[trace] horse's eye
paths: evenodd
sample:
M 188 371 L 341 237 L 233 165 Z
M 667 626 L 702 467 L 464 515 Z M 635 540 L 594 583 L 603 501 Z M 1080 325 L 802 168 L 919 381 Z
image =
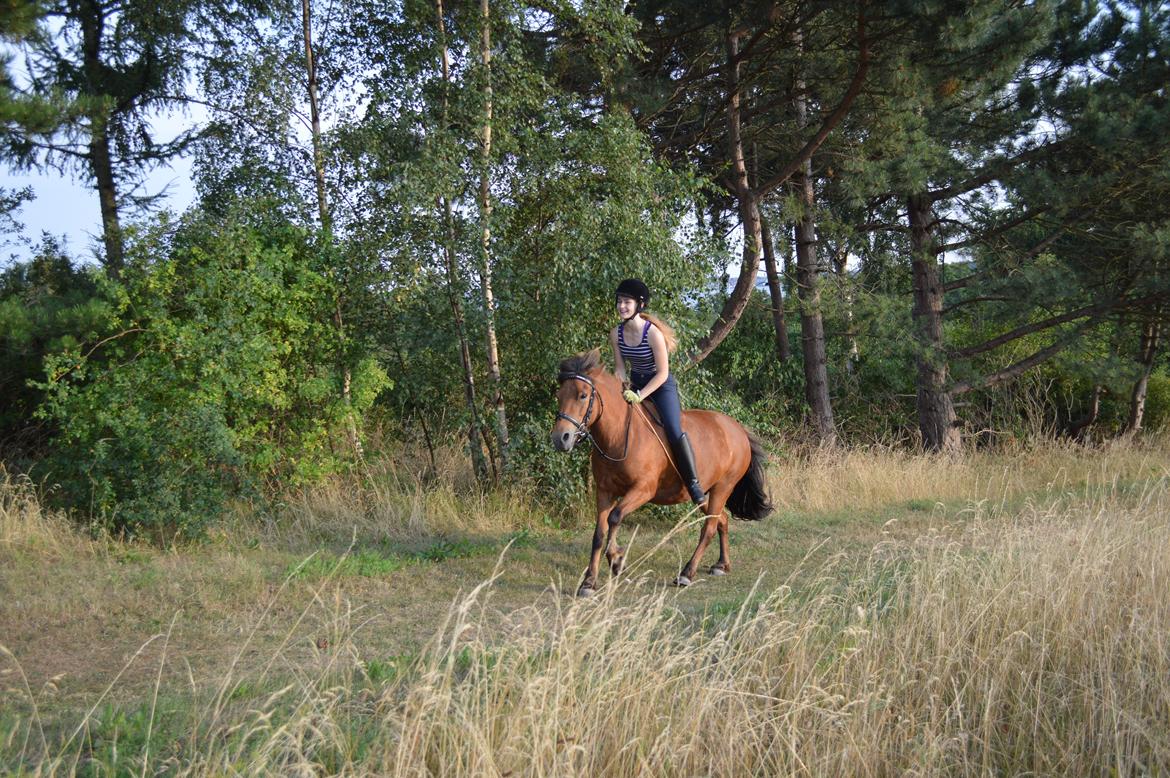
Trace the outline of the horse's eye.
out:
M 582 394 L 579 395 L 579 400 L 585 400 L 587 399 L 586 395 L 582 393 Z

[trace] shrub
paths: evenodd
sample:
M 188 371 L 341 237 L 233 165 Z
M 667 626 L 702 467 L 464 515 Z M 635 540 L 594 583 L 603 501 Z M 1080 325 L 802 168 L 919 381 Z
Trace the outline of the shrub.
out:
M 348 413 L 359 413 L 370 405 L 386 379 L 372 360 L 353 360 L 353 408 L 346 408 L 341 396 L 342 349 L 331 317 L 336 291 L 307 234 L 297 228 L 224 226 L 193 220 L 173 231 L 164 223 L 135 242 L 130 261 L 117 283 L 104 279 L 100 292 L 111 307 L 105 335 L 93 343 L 68 347 L 47 360 L 46 401 L 40 412 L 60 428 L 53 465 L 71 503 L 86 510 L 96 521 L 113 531 L 197 534 L 221 513 L 228 498 L 257 494 L 276 477 L 297 485 L 342 467 L 347 450 L 339 434 Z
M 44 356 L 97 339 L 97 333 L 106 326 L 109 316 L 108 304 L 97 295 L 94 274 L 74 263 L 56 240 L 46 237 L 31 260 L 13 265 L 0 274 L 0 398 L 0 446 L 9 465 L 24 471 L 30 462 L 42 453 L 52 429 L 34 418 L 35 411 L 43 399 L 43 392 L 32 383 L 42 377 Z

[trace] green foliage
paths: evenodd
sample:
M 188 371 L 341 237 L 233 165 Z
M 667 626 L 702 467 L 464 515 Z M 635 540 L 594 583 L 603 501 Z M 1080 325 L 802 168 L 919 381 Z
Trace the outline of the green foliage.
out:
M 97 295 L 96 279 L 92 273 L 76 266 L 53 239 L 46 238 L 31 261 L 12 265 L 0 275 L 0 394 L 5 400 L 0 406 L 0 444 L 11 464 L 42 456 L 51 428 L 34 422 L 33 416 L 44 394 L 31 383 L 43 377 L 43 359 L 49 354 L 80 347 L 82 343 L 94 342 L 107 325 L 110 317 L 109 303 Z
M 681 346 L 672 363 L 686 406 L 722 409 L 767 436 L 802 429 L 806 415 L 800 310 L 787 277 L 790 361 L 778 361 L 768 299 L 757 293 L 725 342 L 697 369 L 685 356 L 717 314 L 725 290 L 713 281 L 739 252 L 736 205 L 728 197 L 726 31 L 743 25 L 743 128 L 757 185 L 783 169 L 842 98 L 861 61 L 857 8 L 779 4 L 765 15 L 692 3 L 491 3 L 486 21 L 476 4 L 390 3 L 355 0 L 336 24 L 313 19 L 325 122 L 323 169 L 334 228 L 327 240 L 316 235 L 313 157 L 298 146 L 298 117 L 305 114 L 303 30 L 297 9 L 282 7 L 244 36 L 258 4 L 186 0 L 158 8 L 135 0 L 118 8 L 61 5 L 59 30 L 32 4 L 11 1 L 0 34 L 28 52 L 38 101 L 16 100 L 9 78 L 0 99 L 6 157 L 20 164 L 79 166 L 97 178 L 100 141 L 108 141 L 107 209 L 150 167 L 197 141 L 198 206 L 177 225 L 161 222 L 134 237 L 120 280 L 80 270 L 53 243 L 0 277 L 0 442 L 32 458 L 44 452 L 68 502 L 114 531 L 196 534 L 231 501 L 310 482 L 349 464 L 344 430 L 374 410 L 387 427 L 434 441 L 482 439 L 510 478 L 568 512 L 580 505 L 588 483 L 588 456 L 556 454 L 548 444 L 559 359 L 607 344 L 617 280 L 638 275 L 654 290 L 652 309 L 677 328 Z M 861 94 L 812 159 L 827 367 L 834 411 L 844 441 L 899 438 L 914 427 L 918 345 L 911 316 L 907 195 L 936 195 L 931 236 L 916 250 L 941 253 L 946 294 L 943 345 L 950 381 L 978 382 L 1057 343 L 1065 348 L 1021 383 L 970 391 L 959 411 L 969 428 L 1016 434 L 1058 431 L 1104 385 L 1103 424 L 1121 424 L 1137 371 L 1134 322 L 1166 318 L 1169 190 L 1166 160 L 1169 12 L 1144 3 L 1097 6 L 1055 1 L 1004 6 L 1003 2 L 889 4 L 863 18 L 870 59 Z M 201 91 L 216 107 L 213 125 L 160 143 L 148 130 L 153 110 L 181 99 L 203 54 Z M 496 397 L 485 354 L 489 325 L 496 335 L 512 447 L 501 453 L 491 429 Z M 760 196 L 777 237 L 807 206 L 782 187 Z M 1151 380 L 1146 425 L 1162 424 L 1168 400 L 1163 355 Z M 0 226 L 7 232 L 25 193 L 0 191 Z M 1047 317 L 1092 305 L 1108 313 L 1040 329 Z M 1038 329 L 981 351 L 979 346 L 1029 324 Z M 492 36 L 490 71 L 479 56 L 485 22 Z M 102 43 L 97 54 L 82 47 L 84 23 Z M 491 104 L 491 149 L 482 145 Z M 797 118 L 796 94 L 811 115 Z
M 194 217 L 173 230 L 164 222 L 137 240 L 120 284 L 104 282 L 100 293 L 111 311 L 105 334 L 95 345 L 68 347 L 47 360 L 46 401 L 41 413 L 60 427 L 54 475 L 62 479 L 69 501 L 115 531 L 195 534 L 216 518 L 233 496 L 257 494 L 278 479 L 287 484 L 303 483 L 344 466 L 344 447 L 337 436 L 347 412 L 340 395 L 339 348 L 331 322 L 333 287 L 305 233 L 290 226 L 263 234 L 247 227 L 206 223 Z M 387 379 L 373 359 L 354 363 L 354 413 L 366 411 Z
M 699 368 L 681 371 L 677 374 L 682 402 L 685 408 L 711 408 L 731 415 L 758 433 L 772 435 L 791 425 L 799 423 L 807 407 L 803 392 L 803 374 L 799 353 L 786 363 L 780 362 L 775 351 L 775 333 L 766 295 L 756 292 L 734 330 Z
M 130 755 L 146 754 L 153 744 L 175 742 L 186 734 L 184 728 L 189 720 L 189 712 L 184 706 L 184 702 L 174 698 L 165 698 L 153 704 L 146 703 L 133 706 L 122 706 L 106 703 L 92 713 L 84 732 L 86 759 L 81 761 L 77 774 L 82 777 L 132 774 L 137 768 L 133 762 L 139 761 Z
M 555 411 L 546 413 L 535 412 L 529 415 L 520 415 L 512 431 L 511 464 L 514 480 L 530 482 L 543 501 L 555 512 L 563 515 L 574 513 L 587 497 L 586 488 L 588 482 L 590 463 L 587 441 L 583 441 L 569 454 L 553 450 L 550 438 L 554 417 Z
M 370 659 L 361 664 L 362 671 L 370 683 L 376 686 L 386 684 L 393 681 L 402 673 L 404 669 L 415 661 L 416 657 L 410 656 L 399 656 L 382 659 Z
M 897 294 L 869 292 L 853 287 L 854 279 L 829 276 L 822 287 L 822 311 L 828 337 L 827 357 L 834 409 L 846 439 L 868 442 L 899 437 L 913 411 L 914 373 L 913 342 L 899 335 L 908 327 L 908 312 Z M 735 329 L 694 375 L 696 380 L 683 383 L 688 406 L 719 408 L 764 434 L 800 431 L 808 410 L 805 394 L 800 320 L 792 297 L 787 313 L 788 333 L 793 355 L 787 362 L 781 362 L 776 354 L 775 335 L 768 296 L 757 290 Z M 858 354 L 851 355 L 851 337 L 858 343 Z M 852 296 L 846 302 L 842 291 L 848 287 Z
M 1165 429 L 1170 423 L 1170 376 L 1164 371 L 1159 371 L 1151 374 L 1148 381 L 1145 415 L 1143 427 L 1155 430 Z
M 34 37 L 38 24 L 47 16 L 48 4 L 39 0 L 0 0 L 0 42 L 4 48 L 0 55 L 0 128 L 8 132 L 18 128 L 32 128 L 43 129 L 56 123 L 67 111 L 66 101 L 62 100 L 59 95 L 31 95 L 19 88 L 12 76 L 10 69 L 12 48 Z
M 405 567 L 413 562 L 411 558 L 400 555 L 386 555 L 374 550 L 362 550 L 340 557 L 322 554 L 313 557 L 301 563 L 291 566 L 284 575 L 311 580 L 329 577 L 378 577 L 388 575 Z
M 558 361 L 575 353 L 601 346 L 606 363 L 611 361 L 608 332 L 617 323 L 612 294 L 621 278 L 641 276 L 654 292 L 651 308 L 679 330 L 682 354 L 694 331 L 687 297 L 704 286 L 712 266 L 698 244 L 675 241 L 681 215 L 694 192 L 695 182 L 652 162 L 643 140 L 628 120 L 616 117 L 575 125 L 561 114 L 557 141 L 552 143 L 547 129 L 525 137 L 517 176 L 511 178 L 507 210 L 500 229 L 499 251 L 507 260 L 498 271 L 501 287 L 498 323 L 504 367 L 512 400 L 522 412 L 549 405 Z
M 242 22 L 254 16 L 264 3 L 209 0 L 175 0 L 163 3 L 131 1 L 114 6 L 100 3 L 80 4 L 46 0 L 40 3 L 6 0 L 6 5 L 21 11 L 20 40 L 29 77 L 27 90 L 15 93 L 27 110 L 10 116 L 3 112 L 5 91 L 0 93 L 0 115 L 6 130 L 0 144 L 0 154 L 20 166 L 59 169 L 76 166 L 86 177 L 99 177 L 97 152 L 88 144 L 101 139 L 109 142 L 108 157 L 118 174 L 120 186 L 126 189 L 152 167 L 181 153 L 197 133 L 188 130 L 168 141 L 159 140 L 151 122 L 159 108 L 184 103 L 195 62 L 231 49 L 231 38 Z M 56 104 L 54 113 L 45 109 Z
M 23 225 L 17 219 L 16 214 L 25 203 L 35 199 L 32 189 L 26 186 L 20 189 L 9 189 L 5 187 L 0 187 L 0 236 L 15 235 L 18 241 L 22 238 L 19 233 L 23 230 Z M 6 238 L 0 244 L 1 249 L 13 242 Z
M 407 3 L 399 7 L 371 4 L 340 38 L 356 60 L 369 63 L 362 76 L 372 99 L 363 117 L 334 135 L 340 179 L 360 194 L 337 213 L 371 285 L 385 285 L 370 301 L 379 314 L 364 316 L 395 387 L 384 396 L 385 406 L 406 421 L 465 431 L 470 424 L 458 333 L 453 324 L 452 297 L 462 308 L 481 420 L 491 417 L 489 380 L 483 358 L 488 319 L 484 304 L 482 230 L 475 182 L 486 173 L 491 183 L 490 257 L 495 289 L 494 318 L 511 442 L 508 454 L 511 478 L 531 481 L 556 504 L 571 504 L 585 482 L 581 457 L 559 457 L 548 444 L 557 362 L 576 352 L 607 345 L 607 332 L 615 323 L 612 292 L 620 278 L 638 274 L 655 289 L 654 309 L 679 326 L 685 343 L 695 328 L 686 299 L 705 286 L 712 265 L 703 245 L 683 229 L 683 216 L 695 199 L 700 182 L 657 161 L 633 118 L 621 111 L 598 111 L 591 97 L 553 82 L 548 71 L 565 65 L 531 37 L 529 10 L 511 3 L 492 3 L 492 152 L 486 171 L 478 133 L 484 118 L 486 73 L 476 57 L 453 56 L 448 83 L 439 68 L 443 44 L 453 52 L 477 52 L 481 20 L 461 6 L 447 6 L 444 38 L 439 37 L 434 5 Z M 611 3 L 551 8 L 556 25 L 590 35 L 588 54 L 570 67 L 604 81 L 606 67 L 635 49 L 630 21 Z

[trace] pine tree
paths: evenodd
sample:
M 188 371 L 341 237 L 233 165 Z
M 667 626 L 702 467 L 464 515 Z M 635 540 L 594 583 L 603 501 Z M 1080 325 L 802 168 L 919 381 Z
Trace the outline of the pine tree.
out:
M 124 262 L 124 215 L 127 207 L 148 205 L 151 198 L 135 194 L 146 172 L 185 152 L 198 133 L 191 129 L 165 141 L 154 137 L 152 118 L 181 106 L 188 100 L 188 82 L 200 49 L 231 50 L 233 42 L 231 25 L 261 10 L 252 0 L 179 0 L 163 3 L 140 0 L 57 0 L 47 3 L 35 30 L 27 33 L 20 46 L 29 70 L 27 95 L 43 101 L 67 101 L 71 109 L 51 115 L 41 112 L 6 118 L 0 155 L 17 166 L 77 171 L 90 181 L 98 197 L 102 220 L 103 264 L 116 276 Z

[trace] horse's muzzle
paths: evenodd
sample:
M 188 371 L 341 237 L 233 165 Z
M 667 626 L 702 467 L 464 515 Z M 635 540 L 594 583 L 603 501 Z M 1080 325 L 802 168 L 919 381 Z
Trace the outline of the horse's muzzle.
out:
M 551 435 L 551 441 L 554 448 L 559 451 L 566 452 L 571 451 L 575 444 L 578 435 L 572 430 L 554 429 Z

